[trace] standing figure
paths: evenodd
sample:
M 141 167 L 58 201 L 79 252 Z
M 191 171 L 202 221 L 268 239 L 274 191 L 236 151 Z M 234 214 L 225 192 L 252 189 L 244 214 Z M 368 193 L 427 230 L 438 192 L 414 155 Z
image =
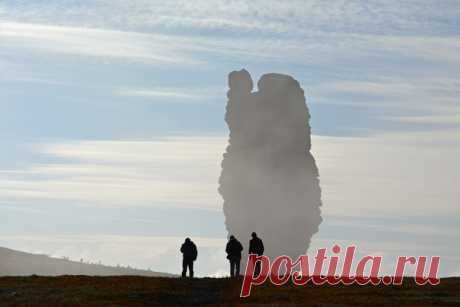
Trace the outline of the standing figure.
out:
M 198 252 L 197 254 L 197 249 L 196 245 L 192 242 L 190 238 L 186 238 L 184 243 L 182 245 L 180 250 L 183 255 L 182 270 L 182 277 L 186 277 L 187 268 L 188 268 L 190 277 L 193 278 L 194 273 L 193 268 L 193 263 L 197 258 Z
M 259 256 L 263 255 L 264 249 L 263 241 L 259 238 L 255 232 L 252 232 L 251 237 L 252 235 L 252 238 L 249 243 L 249 254 L 256 254 Z M 257 262 L 256 265 L 254 272 L 255 272 L 255 276 L 258 276 L 260 272 L 260 262 Z
M 230 264 L 230 273 L 231 277 L 239 277 L 240 275 L 240 271 L 241 253 L 243 249 L 243 248 L 242 244 L 232 235 L 231 235 L 228 242 L 226 246 L 227 259 L 229 260 Z

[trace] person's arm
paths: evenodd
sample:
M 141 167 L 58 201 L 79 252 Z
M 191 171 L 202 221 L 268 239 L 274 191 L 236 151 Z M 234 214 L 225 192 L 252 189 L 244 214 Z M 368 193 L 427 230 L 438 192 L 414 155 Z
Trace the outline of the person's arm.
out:
M 198 250 L 195 244 L 193 244 L 193 249 L 195 257 L 195 260 L 197 258 L 198 254 Z
M 262 240 L 260 240 L 261 254 L 263 254 L 264 250 L 264 245 Z
M 254 245 L 252 241 L 253 240 L 250 240 L 249 245 L 249 254 L 255 253 L 254 252 Z
M 183 243 L 180 249 L 181 253 L 184 253 L 184 245 Z

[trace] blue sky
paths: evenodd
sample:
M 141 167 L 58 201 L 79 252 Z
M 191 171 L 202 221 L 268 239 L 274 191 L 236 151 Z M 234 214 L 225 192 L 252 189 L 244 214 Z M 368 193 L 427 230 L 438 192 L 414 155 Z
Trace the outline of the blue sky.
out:
M 398 254 L 442 254 L 441 272 L 445 275 L 460 275 L 458 183 L 460 178 L 460 100 L 460 4 L 456 1 L 250 1 L 0 1 L 0 135 L 4 146 L 0 153 L 0 245 L 53 255 L 178 272 L 177 245 L 186 234 L 196 237 L 204 251 L 199 274 L 220 274 L 227 269 L 222 247 L 226 235 L 217 183 L 228 131 L 224 121 L 228 72 L 245 67 L 256 81 L 264 72 L 279 72 L 293 75 L 304 89 L 312 117 L 313 151 L 319 167 L 323 197 L 323 223 L 313 241 L 313 247 L 354 243 L 365 253 L 380 253 L 391 259 Z M 123 250 L 136 250 L 134 255 Z

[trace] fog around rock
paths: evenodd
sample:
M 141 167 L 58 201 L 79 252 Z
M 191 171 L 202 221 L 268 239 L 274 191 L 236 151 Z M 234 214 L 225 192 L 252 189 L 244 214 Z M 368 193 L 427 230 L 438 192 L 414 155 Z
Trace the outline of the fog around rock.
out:
M 243 244 L 246 253 L 251 232 L 256 232 L 264 242 L 265 254 L 273 258 L 279 255 L 287 255 L 296 258 L 308 249 L 312 236 L 316 233 L 321 222 L 321 193 L 318 170 L 314 158 L 310 152 L 311 146 L 310 115 L 302 89 L 297 81 L 290 76 L 272 73 L 263 75 L 257 83 L 258 90 L 253 92 L 253 82 L 249 73 L 244 70 L 229 73 L 229 84 L 228 99 L 225 119 L 230 131 L 229 144 L 224 155 L 219 190 L 224 200 L 223 206 L 228 234 L 236 236 Z

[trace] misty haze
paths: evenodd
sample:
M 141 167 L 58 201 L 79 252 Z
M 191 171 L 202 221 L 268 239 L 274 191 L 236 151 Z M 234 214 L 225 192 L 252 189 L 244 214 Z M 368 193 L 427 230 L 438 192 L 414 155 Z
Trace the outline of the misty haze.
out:
M 223 159 L 219 190 L 224 200 L 224 210 L 228 235 L 234 235 L 242 241 L 247 253 L 249 235 L 254 231 L 265 243 L 265 254 L 273 258 L 279 255 L 288 255 L 294 258 L 307 251 L 312 235 L 316 233 L 321 222 L 321 193 L 318 176 L 318 169 L 311 153 L 311 135 L 309 122 L 310 114 L 305 101 L 304 92 L 297 81 L 290 76 L 272 73 L 263 75 L 257 83 L 258 90 L 253 92 L 253 82 L 249 73 L 245 70 L 231 72 L 228 79 L 229 87 L 227 109 L 225 118 L 230 130 L 229 144 Z

